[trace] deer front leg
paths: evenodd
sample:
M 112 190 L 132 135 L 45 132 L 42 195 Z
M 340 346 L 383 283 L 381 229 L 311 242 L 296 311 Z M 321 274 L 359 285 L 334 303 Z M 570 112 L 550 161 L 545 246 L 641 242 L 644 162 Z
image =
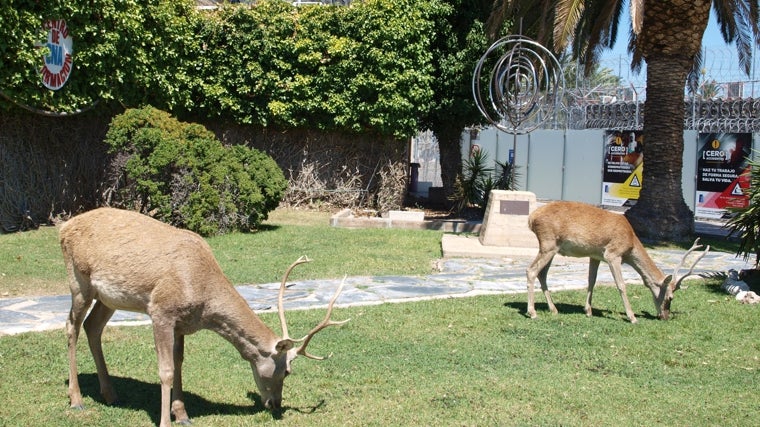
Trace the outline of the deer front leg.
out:
M 527 269 L 528 289 L 528 299 L 527 314 L 532 318 L 536 318 L 537 314 L 535 310 L 534 289 L 534 283 L 537 276 L 551 312 L 556 314 L 557 312 L 550 295 L 547 285 L 546 280 L 549 268 L 556 252 L 554 251 L 539 251 L 538 255 Z
M 106 306 L 98 300 L 84 322 L 84 329 L 87 336 L 90 349 L 96 366 L 100 387 L 100 391 L 101 395 L 108 404 L 118 404 L 118 397 L 112 385 L 104 357 L 102 347 L 102 333 L 108 321 L 112 316 L 115 310 Z
M 171 391 L 174 374 L 174 358 L 173 354 L 174 346 L 174 332 L 173 325 L 168 325 L 164 322 L 156 321 L 155 317 L 152 317 L 153 321 L 154 340 L 156 349 L 161 387 L 161 410 L 160 427 L 171 427 L 170 405 L 171 401 Z
M 590 257 L 588 279 L 587 296 L 584 309 L 587 316 L 590 317 L 592 316 L 592 304 L 593 290 L 596 282 L 598 270 L 601 261 Z
M 626 286 L 625 282 L 622 276 L 621 267 L 621 259 L 617 259 L 613 261 L 608 261 L 613 277 L 622 299 L 627 317 L 631 323 L 637 323 L 637 320 L 630 305 L 629 301 L 627 297 Z
M 185 408 L 182 384 L 182 367 L 184 359 L 184 335 L 175 335 L 173 352 L 174 364 L 174 375 L 172 393 L 171 411 L 174 416 L 175 421 L 183 425 L 190 425 L 191 422 Z
M 83 401 L 80 388 L 78 381 L 78 373 L 76 355 L 76 347 L 81 326 L 91 301 L 86 299 L 81 293 L 72 293 L 72 306 L 66 324 L 66 328 L 68 340 L 69 376 L 68 393 L 70 400 L 70 407 L 77 409 L 84 409 Z

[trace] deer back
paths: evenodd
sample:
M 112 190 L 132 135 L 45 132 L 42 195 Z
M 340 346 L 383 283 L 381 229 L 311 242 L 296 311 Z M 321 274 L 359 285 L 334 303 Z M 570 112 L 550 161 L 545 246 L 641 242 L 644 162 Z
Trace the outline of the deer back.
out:
M 529 217 L 529 226 L 539 240 L 540 251 L 556 250 L 561 255 L 576 257 L 590 257 L 608 262 L 612 259 L 618 258 L 624 263 L 631 265 L 642 277 L 648 286 L 658 284 L 667 278 L 651 259 L 624 215 L 579 202 L 560 201 L 547 204 L 535 210 Z
M 622 215 L 606 211 L 584 203 L 560 201 L 547 204 L 535 210 L 529 217 L 529 226 L 539 240 L 540 247 L 549 249 L 556 247 L 562 255 L 581 257 L 595 256 L 602 257 L 607 252 L 622 255 L 633 247 L 633 240 L 637 240 L 630 225 Z
M 174 308 L 178 310 L 202 303 L 213 304 L 214 297 L 221 296 L 226 299 L 235 292 L 216 261 L 208 244 L 197 234 L 176 228 L 139 213 L 111 208 L 99 208 L 74 217 L 62 225 L 59 231 L 61 245 L 67 266 L 78 280 L 71 286 L 78 286 L 83 294 L 100 300 L 111 308 L 143 312 L 148 312 L 150 305 Z

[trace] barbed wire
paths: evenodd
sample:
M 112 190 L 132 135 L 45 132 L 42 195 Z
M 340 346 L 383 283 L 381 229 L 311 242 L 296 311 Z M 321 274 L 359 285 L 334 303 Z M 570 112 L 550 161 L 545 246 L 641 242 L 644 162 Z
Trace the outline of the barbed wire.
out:
M 728 46 L 705 46 L 703 50 L 702 67 L 700 71 L 699 86 L 703 88 L 705 84 L 714 85 L 715 91 L 713 98 L 751 98 L 760 97 L 760 52 L 754 51 L 749 74 L 745 73 L 739 63 L 736 49 Z M 639 73 L 634 73 L 631 69 L 631 59 L 627 54 L 617 56 L 605 56 L 599 62 L 600 69 L 608 69 L 621 79 L 620 85 L 615 87 L 601 87 L 597 92 L 599 97 L 604 96 L 614 96 L 620 101 L 629 101 L 642 100 L 646 98 L 646 67 L 644 63 Z

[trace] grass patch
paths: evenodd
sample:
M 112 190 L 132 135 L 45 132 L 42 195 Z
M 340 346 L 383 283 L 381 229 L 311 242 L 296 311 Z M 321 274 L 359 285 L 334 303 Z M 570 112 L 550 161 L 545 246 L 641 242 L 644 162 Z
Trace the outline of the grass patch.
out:
M 720 281 L 695 281 L 675 298 L 673 319 L 666 321 L 653 320 L 651 296 L 644 286 L 628 287 L 633 308 L 640 317 L 639 325 L 627 323 L 616 288 L 600 286 L 595 293 L 599 309 L 591 319 L 582 314 L 582 291 L 554 292 L 561 314 L 550 316 L 544 304 L 538 304 L 540 318 L 533 320 L 525 318 L 525 295 L 490 296 L 335 309 L 334 319 L 353 318 L 346 326 L 321 331 L 309 348 L 316 354 L 335 353 L 327 361 L 296 360 L 293 375 L 286 380 L 281 420 L 262 409 L 249 367 L 231 345 L 206 330 L 186 339 L 185 385 L 188 410 L 196 426 L 238 425 L 361 426 L 412 425 L 649 425 L 694 426 L 754 425 L 760 345 L 756 335 L 760 313 L 756 306 L 740 305 L 719 290 Z M 108 407 L 100 400 L 93 362 L 85 343 L 79 345 L 80 375 L 87 410 L 69 410 L 66 394 L 67 365 L 64 333 L 57 331 L 0 337 L 0 370 L 5 373 L 0 384 L 0 425 L 151 425 L 158 422 L 160 401 L 156 361 L 150 327 L 109 327 L 104 334 L 105 353 L 124 406 Z M 298 336 L 322 318 L 322 309 L 287 313 L 293 334 Z M 261 316 L 268 325 L 277 325 L 275 313 Z
M 31 295 L 66 294 L 70 291 L 66 283 L 66 274 L 59 243 L 56 227 L 42 227 L 38 230 L 9 234 L 0 234 L 0 297 L 11 297 L 21 295 Z
M 440 242 L 442 233 L 438 231 L 385 229 L 350 229 L 334 228 L 329 225 L 330 213 L 277 209 L 259 231 L 251 233 L 236 233 L 209 238 L 208 241 L 225 274 L 236 284 L 248 284 L 279 282 L 286 268 L 301 255 L 307 255 L 314 261 L 294 270 L 290 279 L 299 280 L 364 275 L 390 275 L 394 274 L 419 275 L 430 273 L 432 261 L 442 256 Z M 25 295 L 53 295 L 69 293 L 56 227 L 42 227 L 38 230 L 21 233 L 0 235 L 0 297 L 11 297 Z

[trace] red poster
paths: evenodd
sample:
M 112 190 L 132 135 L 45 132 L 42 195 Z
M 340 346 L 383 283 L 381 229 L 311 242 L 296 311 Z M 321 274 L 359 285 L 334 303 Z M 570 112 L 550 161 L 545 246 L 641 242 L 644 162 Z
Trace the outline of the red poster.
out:
M 749 186 L 750 177 L 748 159 L 750 155 L 752 140 L 752 133 L 706 133 L 699 135 L 697 155 L 697 172 L 695 216 L 705 218 L 722 218 L 727 212 L 728 208 L 748 207 L 749 200 L 745 193 Z

